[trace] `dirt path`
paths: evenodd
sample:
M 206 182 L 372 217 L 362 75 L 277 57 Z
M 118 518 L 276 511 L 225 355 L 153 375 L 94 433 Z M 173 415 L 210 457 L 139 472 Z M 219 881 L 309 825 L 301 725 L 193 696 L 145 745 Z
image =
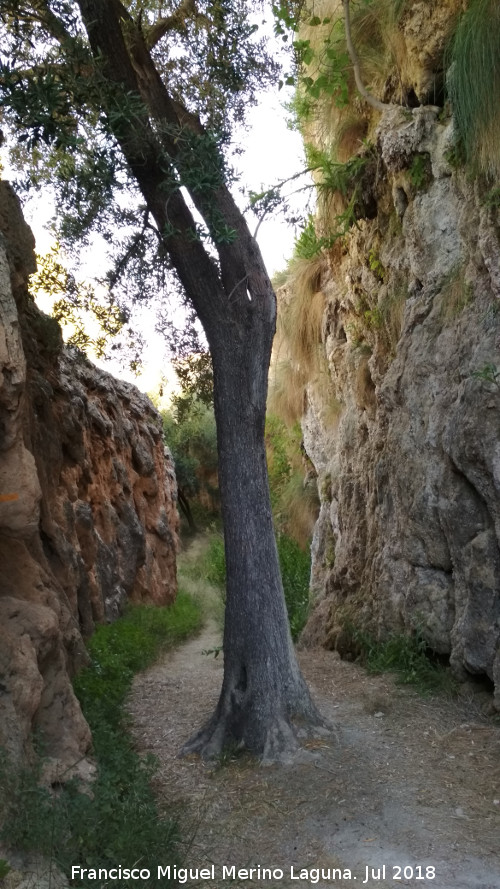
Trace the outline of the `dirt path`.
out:
M 211 617 L 201 635 L 175 651 L 136 680 L 130 702 L 136 744 L 141 751 L 154 753 L 160 762 L 157 791 L 166 808 L 178 815 L 186 841 L 185 864 L 191 868 L 215 867 L 215 879 L 192 879 L 187 884 L 210 888 L 231 885 L 222 867 L 282 869 L 270 879 L 261 873 L 231 884 L 272 889 L 323 887 L 434 887 L 438 889 L 500 889 L 500 728 L 482 719 L 476 700 L 459 704 L 440 697 L 424 699 L 408 688 L 397 686 L 390 677 L 367 676 L 362 669 L 322 650 L 300 653 L 303 672 L 322 711 L 336 726 L 330 739 L 308 744 L 291 766 L 262 768 L 246 757 L 215 766 L 207 766 L 195 758 L 177 759 L 177 753 L 184 742 L 215 706 L 222 679 L 222 659 L 202 654 L 220 643 L 220 631 Z M 308 879 L 298 879 L 301 869 L 309 869 Z

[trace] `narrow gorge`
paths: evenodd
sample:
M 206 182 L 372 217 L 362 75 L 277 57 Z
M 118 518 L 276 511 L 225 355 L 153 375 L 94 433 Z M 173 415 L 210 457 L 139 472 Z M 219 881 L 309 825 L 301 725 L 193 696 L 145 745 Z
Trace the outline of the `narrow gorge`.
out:
M 487 12 L 498 25 L 498 8 L 488 0 L 454 0 L 437 5 L 426 0 L 379 0 L 350 5 L 353 43 L 370 103 L 356 89 L 343 17 L 348 4 L 320 0 L 302 18 L 295 45 L 299 61 L 294 113 L 303 135 L 318 194 L 318 210 L 303 231 L 278 293 L 280 313 L 271 383 L 272 399 L 289 419 L 301 421 L 305 454 L 312 465 L 321 506 L 312 541 L 311 613 L 300 644 L 335 649 L 342 657 L 357 658 L 361 633 L 379 640 L 398 633 L 419 638 L 434 659 L 448 663 L 461 681 L 476 681 L 494 692 L 494 707 L 500 708 L 500 207 L 497 115 L 487 109 L 500 84 L 499 65 L 492 64 L 489 83 L 469 43 L 487 40 Z M 26 286 L 35 269 L 33 240 L 11 186 L 0 183 L 0 566 L 0 745 L 18 759 L 31 755 L 34 732 L 44 736 L 56 769 L 80 760 L 89 748 L 91 736 L 71 687 L 71 677 L 88 661 L 84 643 L 98 623 L 118 617 L 126 602 L 170 603 L 175 598 L 178 521 L 174 467 L 164 448 L 160 418 L 145 395 L 95 368 L 75 350 L 63 346 L 58 324 L 38 310 Z M 460 72 L 465 66 L 471 80 L 488 84 L 471 104 L 485 113 L 471 120 L 460 106 Z M 460 28 L 470 30 L 460 45 Z

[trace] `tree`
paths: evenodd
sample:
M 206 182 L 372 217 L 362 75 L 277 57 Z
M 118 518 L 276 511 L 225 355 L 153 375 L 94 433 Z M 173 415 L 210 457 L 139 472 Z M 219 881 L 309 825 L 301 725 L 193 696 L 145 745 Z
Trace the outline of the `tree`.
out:
M 231 121 L 242 119 L 244 104 L 267 72 L 274 76 L 274 65 L 251 36 L 256 27 L 248 23 L 248 4 L 240 0 L 182 0 L 178 6 L 138 0 L 58 0 L 0 0 L 0 11 L 6 32 L 4 44 L 10 51 L 0 70 L 3 101 L 9 120 L 38 162 L 48 153 L 63 196 L 89 224 L 103 219 L 114 188 L 122 186 L 125 176 L 140 195 L 143 239 L 153 231 L 163 263 L 176 276 L 203 326 L 212 358 L 219 461 L 219 478 L 227 567 L 227 592 L 224 640 L 225 663 L 222 690 L 215 712 L 183 750 L 213 757 L 229 742 L 240 744 L 271 762 L 288 755 L 297 745 L 294 721 L 314 728 L 322 724 L 299 669 L 289 632 L 272 522 L 264 441 L 267 378 L 276 319 L 276 300 L 261 254 L 229 189 L 232 175 L 222 150 L 229 142 Z
M 110 341 L 117 337 L 123 329 L 127 319 L 126 315 L 115 305 L 111 303 L 104 305 L 97 298 L 96 294 L 90 285 L 76 281 L 63 263 L 58 244 L 43 256 L 37 255 L 37 273 L 30 278 L 30 291 L 34 297 L 41 296 L 48 297 L 52 303 L 51 313 L 63 330 L 69 331 L 69 336 L 65 336 L 65 341 L 85 353 L 92 352 L 99 358 L 104 356 Z M 94 337 L 89 332 L 89 321 L 92 328 L 98 331 Z

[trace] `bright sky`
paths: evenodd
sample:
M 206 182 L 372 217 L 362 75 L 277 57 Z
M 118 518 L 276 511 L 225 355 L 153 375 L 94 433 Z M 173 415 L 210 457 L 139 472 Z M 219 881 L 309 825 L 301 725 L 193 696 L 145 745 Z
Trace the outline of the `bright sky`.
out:
M 240 161 L 244 181 L 255 191 L 260 191 L 261 186 L 268 187 L 295 174 L 305 166 L 304 152 L 300 133 L 289 129 L 286 122 L 289 115 L 282 105 L 291 96 L 284 91 L 280 93 L 265 94 L 258 106 L 251 109 L 247 119 L 250 129 L 245 142 L 245 153 Z M 259 228 L 257 238 L 269 273 L 272 277 L 277 271 L 282 270 L 291 256 L 296 232 L 279 217 L 266 217 Z

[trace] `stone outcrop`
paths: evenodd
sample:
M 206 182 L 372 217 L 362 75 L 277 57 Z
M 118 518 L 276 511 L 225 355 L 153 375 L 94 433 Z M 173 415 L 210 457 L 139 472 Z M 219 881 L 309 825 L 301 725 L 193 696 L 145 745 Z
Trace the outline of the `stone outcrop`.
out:
M 17 198 L 8 184 L 0 183 L 0 458 L 0 745 L 16 758 L 30 755 L 33 732 L 39 735 L 48 754 L 64 768 L 78 761 L 89 747 L 90 733 L 72 690 L 71 677 L 87 660 L 83 639 L 91 634 L 96 623 L 117 617 L 126 601 L 165 604 L 175 598 L 177 533 L 176 486 L 172 460 L 164 450 L 160 418 L 149 400 L 132 386 L 114 379 L 73 351 L 63 347 L 58 324 L 38 311 L 27 292 L 27 277 L 34 269 L 33 236 L 24 222 Z
M 312 580 L 315 605 L 302 641 L 356 654 L 351 626 L 362 628 L 381 638 L 392 632 L 419 632 L 434 652 L 448 657 L 459 677 L 486 677 L 495 686 L 496 704 L 500 709 L 500 221 L 498 194 L 486 181 L 472 180 L 458 162 L 452 120 L 439 120 L 437 109 L 420 107 L 412 110 L 389 108 L 378 122 L 371 151 L 376 163 L 371 196 L 377 209 L 350 231 L 343 245 L 325 254 L 318 279 L 325 301 L 321 341 L 336 409 L 328 415 L 328 390 L 309 381 L 303 427 L 305 449 L 317 469 L 321 508 L 314 535 Z M 423 10 L 425 3 L 414 3 L 410 8 Z

